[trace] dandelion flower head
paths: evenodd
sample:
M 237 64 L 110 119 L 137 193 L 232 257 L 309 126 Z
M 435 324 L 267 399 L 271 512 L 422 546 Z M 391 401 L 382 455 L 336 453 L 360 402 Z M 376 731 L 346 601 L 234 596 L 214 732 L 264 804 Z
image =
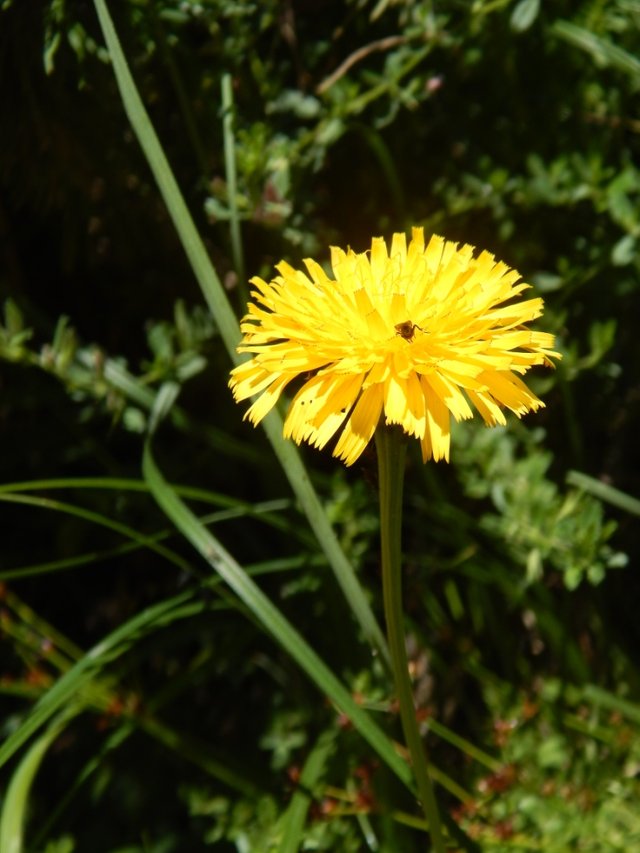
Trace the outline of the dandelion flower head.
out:
M 505 408 L 519 417 L 544 405 L 520 379 L 532 366 L 552 363 L 554 335 L 528 329 L 526 324 L 542 314 L 543 302 L 541 298 L 517 299 L 530 286 L 520 280 L 520 275 L 485 250 L 474 257 L 475 250 L 433 235 L 426 246 L 422 227 L 413 229 L 409 246 L 403 233 L 394 233 L 389 249 L 383 238 L 373 238 L 370 252 L 358 253 L 331 247 L 332 278 L 312 259 L 305 260 L 306 273 L 282 261 L 276 268 L 280 274 L 268 283 L 257 276 L 250 280 L 256 288 L 240 327 L 244 338 L 237 350 L 253 357 L 233 369 L 229 383 L 237 402 L 258 395 L 244 416 L 257 425 L 292 381 L 297 390 L 290 403 L 284 425 L 284 437 L 322 448 L 337 435 L 332 454 L 350 465 L 362 454 L 383 416 L 385 424 L 396 424 L 420 441 L 423 459 L 449 460 L 451 415 L 457 421 L 473 417 L 473 406 L 488 425 L 505 424 Z

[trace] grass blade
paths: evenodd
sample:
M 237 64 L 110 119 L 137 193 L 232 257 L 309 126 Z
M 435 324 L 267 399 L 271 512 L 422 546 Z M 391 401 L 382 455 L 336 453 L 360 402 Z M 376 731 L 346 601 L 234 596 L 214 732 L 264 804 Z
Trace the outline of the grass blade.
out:
M 193 592 L 186 592 L 147 608 L 110 634 L 88 652 L 63 675 L 55 683 L 38 701 L 21 723 L 0 746 L 0 767 L 4 764 L 20 747 L 58 711 L 80 696 L 79 711 L 83 706 L 81 694 L 95 677 L 105 666 L 125 653 L 142 635 L 177 620 L 202 611 L 206 605 L 202 602 L 195 600 Z
M 572 470 L 568 472 L 566 477 L 567 483 L 580 489 L 594 496 L 600 500 L 608 503 L 634 515 L 640 515 L 640 500 L 637 499 L 594 478 L 577 471 Z
M 181 532 L 254 615 L 268 632 L 290 655 L 316 685 L 352 723 L 394 773 L 408 786 L 412 786 L 412 776 L 409 766 L 400 758 L 389 739 L 354 700 L 347 690 L 301 636 L 240 566 L 181 500 L 162 476 L 154 461 L 149 444 L 146 444 L 143 462 L 143 473 L 158 504 Z
M 59 512 L 73 516 L 103 527 L 119 534 L 142 547 L 148 548 L 164 559 L 172 563 L 181 571 L 190 572 L 190 566 L 182 557 L 170 549 L 157 543 L 156 537 L 141 534 L 129 526 L 113 520 L 100 513 L 67 503 L 47 498 L 9 493 L 0 493 L 0 502 L 20 504 Z
M 219 278 L 208 256 L 134 82 L 106 5 L 105 0 L 93 0 L 111 59 L 125 110 L 144 153 L 205 299 L 219 328 L 222 339 L 233 363 L 240 362 L 236 347 L 240 339 L 239 327 Z M 343 552 L 294 445 L 282 439 L 282 421 L 277 412 L 273 411 L 263 422 L 266 432 L 281 465 L 326 555 L 344 594 L 367 639 L 388 662 L 386 642 L 352 567 Z
M 23 832 L 30 791 L 35 775 L 49 747 L 69 718 L 69 714 L 65 714 L 62 719 L 56 720 L 32 745 L 15 770 L 7 789 L 0 815 L 0 853 L 20 853 L 23 849 Z
M 610 65 L 636 79 L 640 77 L 640 60 L 634 55 L 590 31 L 567 20 L 558 20 L 551 26 L 551 31 L 566 41 L 590 54 L 595 61 L 601 64 Z
M 240 221 L 238 206 L 237 181 L 235 153 L 235 144 L 233 132 L 233 96 L 231 75 L 227 73 L 222 76 L 221 90 L 222 98 L 225 170 L 228 193 L 228 201 L 231 243 L 234 266 L 238 279 L 238 289 L 242 303 L 246 304 L 248 297 Z
M 308 810 L 312 800 L 312 792 L 322 776 L 327 760 L 336 748 L 336 734 L 332 731 L 326 731 L 319 737 L 306 761 L 300 776 L 299 785 L 293 796 L 289 805 L 281 820 L 281 828 L 282 834 L 278 849 L 280 853 L 297 853 L 303 841 L 304 836 L 303 832 Z

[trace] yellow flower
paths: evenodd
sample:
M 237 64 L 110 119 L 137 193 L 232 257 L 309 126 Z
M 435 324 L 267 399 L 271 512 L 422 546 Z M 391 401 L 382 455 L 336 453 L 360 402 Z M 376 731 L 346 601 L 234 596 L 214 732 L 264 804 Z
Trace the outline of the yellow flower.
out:
M 557 357 L 552 334 L 529 330 L 524 324 L 542 315 L 543 301 L 539 297 L 519 302 L 515 297 L 530 286 L 519 281 L 520 275 L 485 251 L 474 257 L 474 246 L 461 246 L 434 235 L 425 247 L 423 228 L 414 228 L 408 248 L 404 234 L 394 233 L 389 253 L 383 238 L 373 238 L 370 254 L 331 248 L 333 279 L 314 260 L 305 260 L 306 274 L 283 261 L 276 267 L 280 274 L 269 283 L 254 276 L 253 300 L 240 326 L 244 338 L 237 350 L 254 356 L 234 369 L 229 384 L 237 401 L 259 395 L 245 414 L 255 425 L 270 411 L 289 382 L 299 381 L 284 424 L 284 436 L 322 448 L 339 432 L 333 454 L 350 466 L 361 454 L 374 433 L 383 413 L 386 424 L 399 424 L 405 432 L 420 439 L 423 459 L 449 460 L 451 414 L 457 420 L 472 418 L 472 403 L 488 425 L 505 424 L 504 407 L 519 416 L 544 406 L 516 374 L 525 374 L 533 365 L 550 364 L 549 357 Z

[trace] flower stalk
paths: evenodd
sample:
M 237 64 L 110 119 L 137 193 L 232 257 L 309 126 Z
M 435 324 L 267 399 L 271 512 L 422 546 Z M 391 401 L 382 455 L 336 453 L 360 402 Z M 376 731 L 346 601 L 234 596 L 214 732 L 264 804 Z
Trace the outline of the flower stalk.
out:
M 544 405 L 520 378 L 537 365 L 554 366 L 554 335 L 529 329 L 528 324 L 542 315 L 542 298 L 519 299 L 529 285 L 520 280 L 520 274 L 489 253 L 433 235 L 427 241 L 422 227 L 413 227 L 409 244 L 404 233 L 394 233 L 388 246 L 383 237 L 374 237 L 366 253 L 331 247 L 331 274 L 313 258 L 304 260 L 305 270 L 292 268 L 285 260 L 276 265 L 277 275 L 269 281 L 253 276 L 250 303 L 241 324 L 242 339 L 237 351 L 251 356 L 232 370 L 229 383 L 236 401 L 254 399 L 245 415 L 255 426 L 267 415 L 290 385 L 298 388 L 289 404 L 283 428 L 283 437 L 321 449 L 333 445 L 333 455 L 351 466 L 361 455 L 375 434 L 378 448 L 384 605 L 392 665 L 405 738 L 411 757 L 418 793 L 436 853 L 444 853 L 445 848 L 437 805 L 416 718 L 404 639 L 401 573 L 401 534 L 405 439 L 410 436 L 419 441 L 423 462 L 450 459 L 451 422 L 473 418 L 474 408 L 488 426 L 506 423 L 505 409 L 520 417 Z
M 375 432 L 378 460 L 382 573 L 384 606 L 387 632 L 396 692 L 406 744 L 410 754 L 419 797 L 429 829 L 434 850 L 438 853 L 444 853 L 445 849 L 440 818 L 432 781 L 429 774 L 426 753 L 419 732 L 406 654 L 402 597 L 401 548 L 402 505 L 406 436 L 400 428 L 380 424 Z

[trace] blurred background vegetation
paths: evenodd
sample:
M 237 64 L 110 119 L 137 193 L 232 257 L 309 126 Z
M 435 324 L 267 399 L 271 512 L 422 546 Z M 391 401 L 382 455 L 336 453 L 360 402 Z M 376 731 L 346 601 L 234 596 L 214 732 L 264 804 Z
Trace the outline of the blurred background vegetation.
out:
M 331 243 L 364 251 L 372 237 L 419 226 L 489 250 L 520 271 L 546 301 L 543 329 L 557 334 L 564 361 L 531 381 L 548 408 L 505 429 L 485 430 L 478 421 L 456 428 L 451 465 L 422 465 L 413 447 L 406 486 L 405 579 L 412 672 L 445 810 L 462 832 L 458 849 L 627 851 L 640 846 L 640 635 L 639 606 L 640 386 L 640 1 L 480 0 L 246 0 L 125 0 L 110 9 L 133 74 L 210 255 L 238 315 L 243 313 L 249 275 L 269 276 L 278 260 L 326 259 Z M 282 822 L 296 791 L 308 793 L 307 817 L 295 849 L 340 851 L 425 849 L 410 798 L 233 594 L 211 587 L 209 571 L 158 510 L 140 478 L 142 444 L 155 392 L 169 381 L 181 387 L 179 402 L 155 443 L 164 472 L 361 702 L 391 735 L 399 732 L 389 679 L 366 645 L 262 432 L 246 425 L 227 388 L 228 359 L 122 106 L 93 4 L 82 0 L 3 2 L 0 7 L 0 291 L 5 301 L 0 333 L 2 718 L 3 738 L 16 734 L 29 712 L 87 652 L 125 625 L 134 626 L 83 682 L 37 758 L 24 747 L 2 768 L 5 798 L 13 779 L 28 800 L 24 849 L 56 851 L 282 850 Z M 374 456 L 346 471 L 327 455 L 303 449 L 303 458 L 376 614 L 381 618 Z M 232 200 L 225 166 L 221 82 L 231 75 L 238 187 Z M 308 792 L 298 777 L 310 756 L 321 754 L 321 769 Z M 235 207 L 241 220 L 243 253 L 230 237 Z M 39 770 L 31 785 L 25 754 Z

